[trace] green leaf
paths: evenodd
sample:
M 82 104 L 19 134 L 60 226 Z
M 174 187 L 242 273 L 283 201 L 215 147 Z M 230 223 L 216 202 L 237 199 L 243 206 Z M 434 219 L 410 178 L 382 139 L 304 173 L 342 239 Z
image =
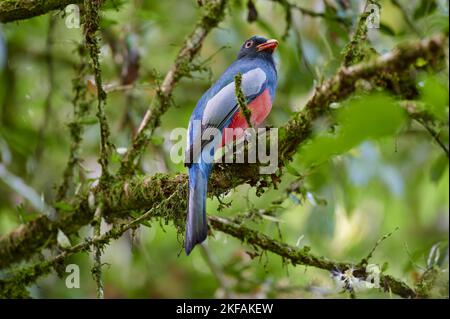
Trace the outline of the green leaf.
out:
M 309 167 L 315 164 L 321 164 L 334 155 L 343 154 L 367 139 L 375 139 L 396 133 L 405 120 L 405 112 L 399 107 L 394 99 L 388 96 L 380 94 L 373 94 L 360 97 L 346 102 L 344 106 L 336 112 L 336 121 L 338 124 L 335 135 L 328 133 L 323 133 L 315 137 L 301 147 L 294 159 L 298 165 Z
M 437 158 L 432 165 L 430 171 L 430 177 L 433 182 L 437 182 L 440 180 L 447 168 L 449 163 L 446 155 L 443 154 Z
M 421 67 L 425 66 L 428 62 L 424 59 L 421 57 L 419 57 L 416 61 L 416 65 L 417 67 Z
M 83 118 L 80 122 L 81 124 L 86 125 L 93 125 L 97 123 L 98 121 L 98 119 L 97 118 L 92 116 L 93 117 L 89 117 Z
M 447 113 L 449 102 L 448 94 L 448 90 L 441 84 L 435 76 L 430 75 L 423 81 L 423 85 L 419 89 L 421 93 L 421 100 L 427 105 L 427 109 L 438 119 L 445 121 L 447 118 Z
M 151 138 L 151 143 L 156 146 L 162 145 L 162 144 L 164 141 L 164 137 L 160 136 L 155 136 L 154 134 Z
M 121 155 L 116 152 L 112 152 L 111 157 L 111 162 L 114 163 L 120 163 L 122 157 L 121 156 Z
M 114 0 L 110 1 L 106 1 L 102 8 L 102 10 L 112 10 L 119 11 L 119 9 L 126 4 L 126 1 L 124 0 Z
M 20 204 L 16 206 L 17 212 L 20 217 L 22 223 L 26 223 L 31 221 L 35 219 L 39 216 L 39 214 L 35 212 L 28 212 L 23 203 Z
M 384 23 L 380 23 L 380 27 L 379 31 L 384 34 L 387 35 L 391 36 L 395 36 L 396 34 L 394 30 L 389 26 Z
M 118 24 L 118 22 L 116 20 L 102 16 L 102 18 L 100 22 L 100 28 L 102 29 L 106 29 L 113 26 Z
M 421 0 L 420 4 L 419 5 L 415 10 L 414 14 L 413 15 L 414 19 L 419 19 L 434 12 L 436 10 L 437 6 L 436 0 Z
M 403 122 L 405 115 L 404 111 L 399 107 L 394 99 L 388 96 L 380 94 L 373 94 L 371 95 L 362 97 L 350 102 L 348 106 L 340 111 L 337 117 L 338 123 L 342 123 L 342 132 L 341 137 L 347 141 L 353 141 L 357 143 L 361 142 L 365 139 L 370 138 L 377 138 L 395 133 Z
M 67 203 L 62 201 L 58 202 L 57 201 L 54 205 L 54 207 L 60 211 L 65 212 L 71 212 L 75 210 L 74 207 Z
M 294 176 L 300 177 L 301 175 L 292 165 L 288 163 L 286 166 L 286 168 L 288 172 L 289 173 Z

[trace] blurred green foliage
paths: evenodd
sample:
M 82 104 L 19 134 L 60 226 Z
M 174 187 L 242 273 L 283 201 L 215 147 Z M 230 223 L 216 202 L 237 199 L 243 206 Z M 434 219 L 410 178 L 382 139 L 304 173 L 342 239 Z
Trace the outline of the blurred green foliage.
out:
M 365 95 L 348 101 L 336 112 L 335 119 L 340 127 L 334 129 L 333 133 L 320 134 L 303 145 L 303 146 L 298 152 L 294 160 L 296 164 L 302 165 L 306 168 L 314 164 L 321 164 L 330 159 L 331 156 L 342 154 L 357 146 L 364 141 L 394 134 L 398 131 L 405 118 L 405 111 L 398 107 L 394 99 L 381 95 Z
M 432 246 L 439 243 L 442 274 L 435 296 L 448 295 L 448 261 L 449 177 L 448 158 L 421 125 L 409 119 L 405 111 L 398 106 L 398 99 L 387 92 L 359 93 L 336 107 L 331 114 L 316 122 L 313 137 L 300 148 L 279 186 L 258 197 L 255 190 L 247 185 L 238 187 L 220 200 L 232 205 L 219 211 L 219 199 L 208 199 L 208 213 L 234 217 L 253 209 L 274 208 L 274 216 L 257 221 L 245 220 L 245 224 L 290 244 L 299 247 L 309 245 L 316 254 L 340 260 L 357 262 L 369 252 L 378 238 L 399 227 L 375 252 L 372 262 L 387 265 L 389 273 L 414 285 L 426 266 Z M 0 163 L 49 203 L 54 199 L 56 187 L 61 183 L 70 145 L 68 125 L 72 117 L 72 80 L 78 59 L 76 49 L 82 38 L 81 29 L 67 29 L 62 13 L 54 13 L 56 19 L 51 46 L 46 45 L 50 15 L 0 26 Z M 209 254 L 226 279 L 226 285 L 219 283 L 201 249 L 195 249 L 189 258 L 182 253 L 182 245 L 173 226 L 153 223 L 125 236 L 108 246 L 104 253 L 105 296 L 109 298 L 238 297 L 312 298 L 348 297 L 338 292 L 328 272 L 316 269 L 286 265 L 280 258 L 270 253 L 251 259 L 253 249 L 219 232 L 207 240 Z M 128 147 L 133 128 L 138 124 L 155 93 L 155 87 L 170 66 L 183 40 L 200 16 L 197 1 L 109 1 L 102 15 L 102 38 L 101 63 L 105 85 L 109 87 L 106 110 L 114 144 L 118 149 Z M 349 4 L 347 8 L 340 6 L 337 1 L 312 1 L 293 1 L 312 10 L 342 17 L 349 21 L 349 26 L 334 20 L 312 17 L 293 10 L 291 29 L 280 45 L 276 57 L 279 79 L 274 106 L 266 125 L 280 126 L 302 107 L 312 92 L 313 86 L 335 73 L 342 61 L 342 50 L 349 40 L 363 1 L 342 1 Z M 258 15 L 256 22 L 248 23 L 246 1 L 232 0 L 225 20 L 205 41 L 201 55 L 194 62 L 205 67 L 180 83 L 175 90 L 172 106 L 164 116 L 141 165 L 144 173 L 185 171 L 182 163 L 173 163 L 169 157 L 171 129 L 186 126 L 191 112 L 200 96 L 234 59 L 242 42 L 254 34 L 280 39 L 285 32 L 285 13 L 283 7 L 269 0 L 254 1 Z M 423 65 L 416 82 L 425 109 L 444 124 L 439 127 L 439 137 L 448 148 L 448 62 L 439 74 L 430 74 Z M 81 288 L 67 290 L 64 279 L 54 274 L 41 279 L 30 289 L 33 297 L 95 298 L 95 286 L 90 272 L 92 261 L 88 254 L 82 253 L 68 260 L 81 268 Z M 369 41 L 378 54 L 386 53 L 402 41 L 418 38 L 389 0 L 382 0 L 381 5 L 381 28 L 368 30 Z M 0 236 L 36 216 L 36 211 L 20 192 L 15 192 L 0 174 Z M 424 37 L 448 29 L 448 1 L 402 1 Z M 76 179 L 80 182 L 98 177 L 99 130 L 92 104 L 80 155 L 84 160 Z M 140 55 L 139 77 L 131 88 L 120 88 L 121 68 L 129 55 L 124 54 L 124 42 Z M 53 87 L 49 85 L 47 62 L 49 54 L 55 70 Z M 383 293 L 371 289 L 357 295 L 364 298 L 387 297 Z M 77 242 L 90 235 L 87 228 L 71 241 Z M 46 98 L 51 89 L 51 111 L 45 112 Z M 37 157 L 41 130 L 44 148 L 42 154 Z M 117 165 L 121 156 L 119 152 L 113 156 L 113 165 Z M 290 189 L 293 182 L 301 186 L 295 192 Z M 71 210 L 64 203 L 60 209 Z

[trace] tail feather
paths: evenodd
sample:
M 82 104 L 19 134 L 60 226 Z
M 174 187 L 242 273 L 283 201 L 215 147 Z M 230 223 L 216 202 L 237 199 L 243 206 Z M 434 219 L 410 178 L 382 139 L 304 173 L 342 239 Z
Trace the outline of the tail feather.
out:
M 186 225 L 185 248 L 186 254 L 189 255 L 195 245 L 203 242 L 206 238 L 208 229 L 206 217 L 206 196 L 209 173 L 209 169 L 201 163 L 193 163 L 189 169 L 189 197 L 187 219 Z

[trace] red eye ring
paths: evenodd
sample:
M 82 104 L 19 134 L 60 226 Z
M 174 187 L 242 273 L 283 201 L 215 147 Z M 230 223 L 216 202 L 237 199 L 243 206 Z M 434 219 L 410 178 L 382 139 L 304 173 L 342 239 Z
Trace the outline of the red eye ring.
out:
M 245 48 L 251 48 L 249 47 L 253 46 L 253 42 L 251 39 L 249 42 L 248 40 L 245 44 Z

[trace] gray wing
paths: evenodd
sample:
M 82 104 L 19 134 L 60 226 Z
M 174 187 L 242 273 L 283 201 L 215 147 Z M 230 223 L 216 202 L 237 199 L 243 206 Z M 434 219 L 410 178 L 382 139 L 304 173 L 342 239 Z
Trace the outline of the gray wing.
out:
M 207 102 L 204 109 L 201 121 L 201 125 L 195 125 L 187 130 L 189 135 L 191 129 L 195 130 L 192 135 L 195 138 L 203 137 L 198 147 L 194 147 L 194 143 L 188 137 L 187 150 L 185 156 L 185 163 L 188 164 L 198 157 L 203 149 L 214 140 L 214 132 L 221 131 L 231 118 L 235 115 L 239 108 L 235 92 L 235 83 L 234 80 L 226 85 L 211 98 Z M 266 83 L 266 73 L 260 68 L 255 68 L 243 73 L 241 87 L 242 91 L 248 100 L 255 96 L 263 90 Z

